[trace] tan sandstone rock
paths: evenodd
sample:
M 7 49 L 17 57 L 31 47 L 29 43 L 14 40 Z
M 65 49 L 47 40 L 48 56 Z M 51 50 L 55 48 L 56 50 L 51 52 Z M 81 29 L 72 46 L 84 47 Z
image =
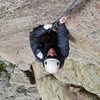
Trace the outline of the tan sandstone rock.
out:
M 89 89 L 93 88 L 93 90 L 90 90 L 94 93 L 99 92 L 99 87 L 97 88 L 94 87 L 95 84 L 98 86 L 99 86 L 99 82 L 97 83 L 95 82 L 95 83 L 91 88 L 89 87 L 88 86 L 89 81 L 85 82 L 85 78 L 83 80 L 80 78 L 80 84 L 78 81 L 79 81 L 77 78 L 76 80 L 77 82 L 75 84 L 74 79 L 75 81 L 74 76 L 79 73 L 73 71 L 76 70 L 70 66 L 71 64 L 70 60 L 69 63 L 68 61 L 69 65 L 68 68 L 64 69 L 65 71 L 66 72 L 62 71 L 61 72 L 65 73 L 64 74 L 64 77 L 63 75 L 59 70 L 58 75 L 57 77 L 57 75 L 53 76 L 55 75 L 50 75 L 47 73 L 45 71 L 43 67 L 40 63 L 37 62 L 33 63 L 32 67 L 34 71 L 36 82 L 37 87 L 39 91 L 40 97 L 44 100 L 99 100 L 99 98 L 95 95 L 91 94 L 82 88 L 82 87 L 87 88 L 88 91 Z M 67 75 L 67 70 L 70 73 L 71 70 L 71 74 Z M 93 84 L 94 82 L 94 80 L 92 83 L 91 81 L 89 85 Z M 84 73 L 83 77 L 87 77 L 86 75 Z M 84 82 L 83 85 L 81 82 Z M 64 78 L 64 79 L 62 78 L 63 76 Z M 78 86 L 79 84 L 80 86 L 80 87 Z M 82 76 L 80 75 L 81 78 Z M 72 82 L 69 81 L 71 80 Z M 66 73 L 66 77 L 65 75 Z M 88 78 L 87 80 L 89 80 Z M 71 85 L 72 84 L 74 85 Z
M 66 59 L 64 67 L 56 74 L 53 76 L 48 76 L 48 75 L 39 63 L 35 66 L 33 63 L 36 80 L 37 79 L 41 77 L 43 77 L 37 81 L 37 85 L 39 89 L 40 95 L 44 98 L 48 98 L 52 96 L 56 98 L 62 98 L 61 100 L 63 100 L 63 88 L 63 84 L 72 84 L 77 86 L 77 85 L 82 87 L 88 91 L 97 95 L 100 97 L 100 44 L 100 0 L 82 0 L 83 2 L 79 7 L 78 12 L 77 10 L 71 14 L 72 15 L 68 17 L 68 21 L 66 24 L 70 32 L 71 37 L 73 41 L 70 41 L 70 50 L 69 57 Z M 31 63 L 36 61 L 32 53 L 29 42 L 29 33 L 32 29 L 34 27 L 39 25 L 40 24 L 44 24 L 54 22 L 57 17 L 59 14 L 63 9 L 65 7 L 70 4 L 73 0 L 47 0 L 49 1 L 43 0 L 12 0 L 0 0 L 0 58 L 2 58 L 8 61 L 18 65 L 24 63 L 33 64 Z M 48 93 L 51 91 L 47 90 L 43 90 L 44 86 L 49 87 L 53 93 Z M 84 8 L 82 4 L 86 4 L 84 6 Z M 44 77 L 46 73 L 47 77 Z M 58 88 L 58 92 L 54 92 L 57 90 Z M 90 98 L 89 100 L 94 100 Z M 87 99 L 82 99 L 84 100 L 89 99 L 85 98 Z M 39 69 L 35 69 L 35 67 L 37 68 Z M 46 96 L 48 97 L 44 97 L 44 95 Z M 70 98 L 66 99 L 70 100 Z M 65 92 L 65 87 L 64 90 Z M 59 96 L 56 95 L 58 94 Z M 96 100 L 98 99 L 93 99 Z

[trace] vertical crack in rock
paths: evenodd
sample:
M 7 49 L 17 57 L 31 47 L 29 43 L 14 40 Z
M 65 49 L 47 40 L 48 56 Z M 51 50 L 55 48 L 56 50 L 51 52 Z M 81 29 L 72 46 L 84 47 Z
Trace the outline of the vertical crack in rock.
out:
M 35 84 L 36 83 L 35 80 L 34 72 L 31 66 L 31 71 L 29 70 L 23 72 L 27 75 L 27 76 L 29 79 L 31 84 Z
M 61 100 L 61 99 L 58 94 L 57 95 L 59 99 L 60 100 Z

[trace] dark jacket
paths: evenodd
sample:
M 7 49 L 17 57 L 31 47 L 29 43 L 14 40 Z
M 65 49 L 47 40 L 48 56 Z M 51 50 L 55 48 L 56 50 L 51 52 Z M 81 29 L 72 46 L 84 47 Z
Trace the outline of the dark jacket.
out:
M 61 63 L 61 67 L 63 66 L 64 62 L 64 61 L 68 55 L 69 53 L 69 41 L 68 36 L 69 32 L 64 24 L 63 25 L 59 25 L 57 31 L 53 31 L 51 28 L 47 30 L 42 27 L 45 25 L 41 25 L 35 28 L 34 28 L 32 32 L 30 32 L 30 45 L 34 54 L 38 61 L 42 62 L 42 64 L 48 51 L 51 47 L 55 49 Z M 40 50 L 43 54 L 44 56 L 41 60 L 38 56 L 37 58 L 37 53 L 38 51 L 36 50 Z

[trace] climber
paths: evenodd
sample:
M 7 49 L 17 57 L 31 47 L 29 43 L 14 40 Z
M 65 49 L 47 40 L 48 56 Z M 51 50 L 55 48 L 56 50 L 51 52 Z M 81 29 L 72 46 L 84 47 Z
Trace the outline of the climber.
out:
M 34 28 L 32 32 L 30 32 L 30 45 L 33 52 L 37 60 L 43 63 L 43 65 L 46 71 L 51 74 L 56 73 L 59 69 L 63 67 L 64 61 L 68 56 L 69 52 L 69 41 L 68 36 L 69 32 L 66 27 L 65 24 L 66 20 L 67 22 L 67 17 L 65 16 L 63 17 L 59 20 L 59 23 L 58 21 L 55 29 L 52 28 L 52 27 L 54 23 L 52 24 L 39 25 L 38 27 Z

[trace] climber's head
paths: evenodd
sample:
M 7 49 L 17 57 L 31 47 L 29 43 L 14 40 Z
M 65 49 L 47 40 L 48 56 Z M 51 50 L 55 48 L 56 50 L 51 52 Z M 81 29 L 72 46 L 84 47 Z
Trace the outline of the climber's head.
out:
M 59 70 L 60 66 L 60 60 L 59 62 L 58 57 L 56 51 L 52 48 L 50 48 L 44 61 L 44 66 L 47 72 L 51 74 L 55 73 Z

